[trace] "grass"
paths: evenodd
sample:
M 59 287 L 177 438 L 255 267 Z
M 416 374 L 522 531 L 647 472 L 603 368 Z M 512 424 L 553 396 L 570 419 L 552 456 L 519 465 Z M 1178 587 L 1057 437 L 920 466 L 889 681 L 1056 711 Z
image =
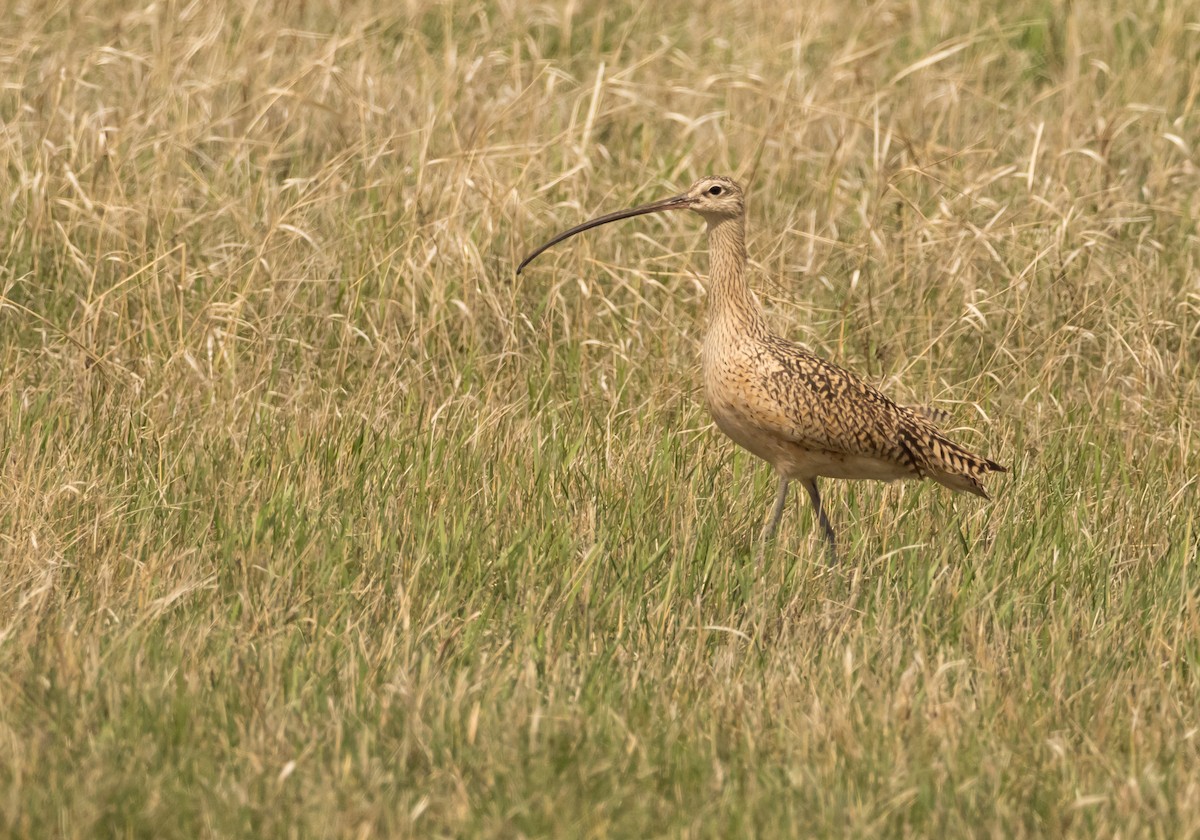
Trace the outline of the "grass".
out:
M 115 2 L 5 3 L 0 80 L 0 831 L 9 836 L 1188 836 L 1200 833 L 1200 446 L 1200 177 L 1196 157 L 1200 3 L 1164 2 L 746 3 L 738 11 L 692 3 L 543 5 Z M 992 505 L 926 485 L 825 484 L 845 563 L 827 570 L 807 505 L 794 496 L 775 551 L 759 564 L 754 538 L 773 497 L 770 472 L 711 428 L 697 388 L 705 261 L 698 219 L 649 217 L 590 232 L 513 277 L 522 253 L 568 223 L 675 191 L 705 173 L 734 173 L 749 186 L 753 280 L 776 328 L 904 398 L 953 409 L 961 441 L 1012 468 L 991 482 Z

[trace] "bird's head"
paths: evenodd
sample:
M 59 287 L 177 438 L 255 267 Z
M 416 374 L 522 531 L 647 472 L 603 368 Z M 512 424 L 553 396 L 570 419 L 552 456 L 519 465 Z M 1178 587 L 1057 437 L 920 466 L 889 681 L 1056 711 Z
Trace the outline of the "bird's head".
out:
M 730 178 L 722 176 L 707 176 L 695 182 L 683 195 L 687 203 L 686 208 L 698 213 L 711 222 L 743 215 L 745 210 L 743 190 L 737 182 Z

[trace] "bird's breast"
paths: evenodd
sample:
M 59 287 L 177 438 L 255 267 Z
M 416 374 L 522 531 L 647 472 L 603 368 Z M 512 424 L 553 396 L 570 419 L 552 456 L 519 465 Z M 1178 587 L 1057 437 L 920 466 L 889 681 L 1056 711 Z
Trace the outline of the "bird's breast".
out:
M 787 445 L 769 430 L 773 424 L 767 421 L 767 416 L 773 413 L 771 404 L 772 397 L 767 386 L 767 373 L 756 366 L 754 353 L 733 348 L 712 348 L 706 346 L 702 359 L 705 400 L 710 413 L 718 428 L 736 443 L 761 458 L 775 465 L 785 454 Z

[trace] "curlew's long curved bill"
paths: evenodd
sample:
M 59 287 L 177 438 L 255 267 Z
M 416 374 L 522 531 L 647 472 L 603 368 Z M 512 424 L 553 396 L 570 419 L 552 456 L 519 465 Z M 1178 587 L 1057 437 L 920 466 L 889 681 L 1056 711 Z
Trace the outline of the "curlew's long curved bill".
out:
M 516 273 L 520 274 L 523 269 L 540 254 L 555 245 L 581 232 L 612 222 L 640 215 L 676 209 L 685 209 L 692 203 L 687 194 L 680 194 L 675 196 L 632 209 L 614 212 L 593 219 L 562 232 L 527 255 L 518 266 Z

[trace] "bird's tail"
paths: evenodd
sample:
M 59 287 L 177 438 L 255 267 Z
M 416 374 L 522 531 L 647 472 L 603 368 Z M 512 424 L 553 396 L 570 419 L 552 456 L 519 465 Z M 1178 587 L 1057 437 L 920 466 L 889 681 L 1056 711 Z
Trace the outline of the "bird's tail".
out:
M 990 499 L 980 480 L 990 472 L 1007 472 L 1007 468 L 991 460 L 975 454 L 969 451 L 939 434 L 935 434 L 931 443 L 928 462 L 926 468 L 929 476 L 943 485 L 955 491 L 968 492 L 986 499 Z
M 906 437 L 919 473 L 930 478 L 955 491 L 971 493 L 986 499 L 990 499 L 980 480 L 990 472 L 1008 472 L 1004 466 L 973 453 L 946 437 L 937 427 L 950 421 L 950 412 L 930 406 L 905 406 L 910 416 Z

